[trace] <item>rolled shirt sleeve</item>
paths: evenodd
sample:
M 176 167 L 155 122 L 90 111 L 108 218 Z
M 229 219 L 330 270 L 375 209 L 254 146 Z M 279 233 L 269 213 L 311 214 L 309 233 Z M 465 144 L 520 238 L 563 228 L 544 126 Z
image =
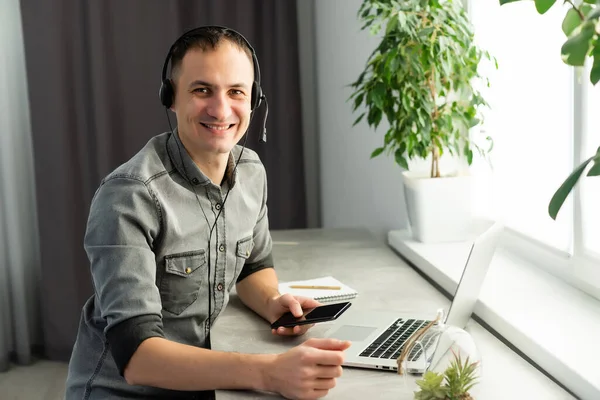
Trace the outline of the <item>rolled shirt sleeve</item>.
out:
M 274 263 L 272 253 L 272 240 L 269 228 L 267 200 L 268 194 L 267 179 L 265 167 L 261 165 L 263 178 L 263 192 L 261 208 L 253 232 L 253 240 L 254 244 L 253 249 L 238 277 L 237 282 L 241 281 L 251 274 L 266 268 L 274 268 Z
M 152 337 L 164 337 L 162 323 L 160 294 L 156 285 L 156 261 L 153 249 L 154 243 L 160 232 L 161 216 L 157 201 L 145 183 L 137 178 L 120 176 L 107 179 L 97 191 L 92 202 L 84 242 L 84 247 L 89 258 L 96 299 L 102 315 L 106 322 L 105 334 L 110 345 L 111 353 L 122 376 L 127 364 L 139 345 L 146 339 Z

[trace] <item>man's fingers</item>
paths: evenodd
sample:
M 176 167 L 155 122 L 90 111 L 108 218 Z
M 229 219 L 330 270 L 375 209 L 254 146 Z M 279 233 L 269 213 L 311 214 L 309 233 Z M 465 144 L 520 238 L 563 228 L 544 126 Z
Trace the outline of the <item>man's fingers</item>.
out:
M 313 393 L 314 395 L 313 399 L 314 398 L 316 399 L 324 397 L 328 394 L 328 390 L 318 389 L 314 389 Z
M 342 351 L 328 350 L 321 350 L 311 354 L 312 358 L 310 360 L 315 362 L 317 364 L 325 366 L 337 366 L 342 365 L 344 359 L 344 355 Z
M 308 340 L 303 344 L 315 348 L 326 350 L 344 350 L 348 349 L 351 345 L 351 341 L 344 341 L 336 339 L 330 338 L 312 338 Z
M 294 333 L 294 331 L 295 328 L 298 328 L 298 326 L 297 326 L 294 328 L 290 328 L 280 327 L 276 329 L 278 330 L 273 329 L 272 332 L 275 334 L 282 336 L 295 336 L 298 334 Z
M 286 336 L 293 335 L 293 330 L 294 329 L 290 328 L 279 327 L 276 332 L 277 336 L 278 335 Z
M 305 334 L 308 330 L 314 326 L 314 324 L 310 324 L 306 325 L 296 326 L 293 328 L 293 331 L 295 335 L 301 335 Z
M 328 390 L 334 388 L 336 384 L 336 382 L 334 378 L 320 378 L 316 380 L 314 384 L 314 389 L 319 390 Z
M 321 303 L 311 298 L 306 298 L 296 297 L 297 301 L 299 302 L 301 306 L 304 310 L 317 307 L 322 305 Z
M 292 295 L 288 294 L 285 294 L 280 297 L 280 304 L 285 307 L 289 309 L 292 314 L 296 317 L 301 317 L 303 314 L 302 308 L 300 304 Z
M 342 376 L 342 372 L 343 370 L 341 366 L 337 365 L 317 365 L 315 371 L 315 378 L 337 378 Z
M 272 329 L 272 333 L 275 334 L 283 336 L 299 336 L 304 334 L 315 324 L 310 324 L 308 325 L 297 325 L 292 328 L 290 328 L 280 327 L 276 329 Z

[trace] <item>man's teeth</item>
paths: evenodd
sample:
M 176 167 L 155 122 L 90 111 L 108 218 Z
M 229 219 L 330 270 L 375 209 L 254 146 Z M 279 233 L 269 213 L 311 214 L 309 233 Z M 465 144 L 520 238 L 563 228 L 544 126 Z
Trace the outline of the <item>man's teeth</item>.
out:
M 225 130 L 229 128 L 230 126 L 231 125 L 222 126 L 218 126 L 206 124 L 203 124 L 207 127 L 211 129 L 220 130 Z

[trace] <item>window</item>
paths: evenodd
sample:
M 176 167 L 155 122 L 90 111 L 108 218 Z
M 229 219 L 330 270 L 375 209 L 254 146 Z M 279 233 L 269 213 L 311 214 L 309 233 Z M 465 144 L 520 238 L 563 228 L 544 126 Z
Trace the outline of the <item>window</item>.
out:
M 600 290 L 600 178 L 583 178 L 580 182 L 580 197 L 569 196 L 554 222 L 548 215 L 548 205 L 552 196 L 566 178 L 581 161 L 595 154 L 600 144 L 600 86 L 592 86 L 589 80 L 589 71 L 578 71 L 562 62 L 559 50 L 566 39 L 561 27 L 568 6 L 558 2 L 544 15 L 537 14 L 533 2 L 515 2 L 501 7 L 498 0 L 480 1 L 470 0 L 469 9 L 478 44 L 497 59 L 499 66 L 497 71 L 490 65 L 482 65 L 482 75 L 489 77 L 491 87 L 481 89 L 491 108 L 484 113 L 484 124 L 479 128 L 494 139 L 495 147 L 490 155 L 491 169 L 483 160 L 477 160 L 473 168 L 476 176 L 475 212 L 504 222 L 511 237 L 514 250 L 529 258 L 544 253 L 545 260 L 533 260 L 579 287 L 598 297 Z
M 488 188 L 491 197 L 488 209 L 481 212 L 503 220 L 508 227 L 560 250 L 569 251 L 571 247 L 572 204 L 565 204 L 556 222 L 548 216 L 547 207 L 552 195 L 573 168 L 572 147 L 573 140 L 572 113 L 573 71 L 560 60 L 560 48 L 565 38 L 560 28 L 564 12 L 560 7 L 555 7 L 543 16 L 538 15 L 533 4 L 526 2 L 500 6 L 498 1 L 471 1 L 471 14 L 478 43 L 498 60 L 499 67 L 497 71 L 489 66 L 481 71 L 490 78 L 491 88 L 482 91 L 492 108 L 485 113 L 485 122 L 482 129 L 493 138 L 495 145 L 490 157 L 494 171 Z
M 582 179 L 581 184 L 583 228 L 583 244 L 585 250 L 593 252 L 598 257 L 600 257 L 600 177 Z M 600 146 L 600 82 L 595 86 L 587 85 L 584 91 L 587 95 L 584 103 L 585 107 L 585 126 L 584 124 L 585 133 L 583 147 L 584 149 L 582 157 L 586 159 L 595 154 Z M 589 67 L 583 78 L 586 84 L 589 82 Z

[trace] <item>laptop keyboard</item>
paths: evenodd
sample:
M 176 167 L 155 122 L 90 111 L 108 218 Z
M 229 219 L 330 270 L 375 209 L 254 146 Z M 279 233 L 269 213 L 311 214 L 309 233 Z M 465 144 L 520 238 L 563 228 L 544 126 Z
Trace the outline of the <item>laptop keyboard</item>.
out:
M 395 359 L 399 357 L 408 338 L 419 329 L 426 326 L 431 321 L 410 319 L 406 320 L 400 318 L 393 323 L 388 329 L 377 338 L 365 349 L 360 354 L 360 356 L 374 358 L 391 359 Z M 422 352 L 422 348 L 419 346 L 414 348 L 408 356 L 408 360 L 418 359 Z M 429 347 L 432 341 L 428 340 L 425 347 Z M 427 340 L 427 334 L 423 337 Z

